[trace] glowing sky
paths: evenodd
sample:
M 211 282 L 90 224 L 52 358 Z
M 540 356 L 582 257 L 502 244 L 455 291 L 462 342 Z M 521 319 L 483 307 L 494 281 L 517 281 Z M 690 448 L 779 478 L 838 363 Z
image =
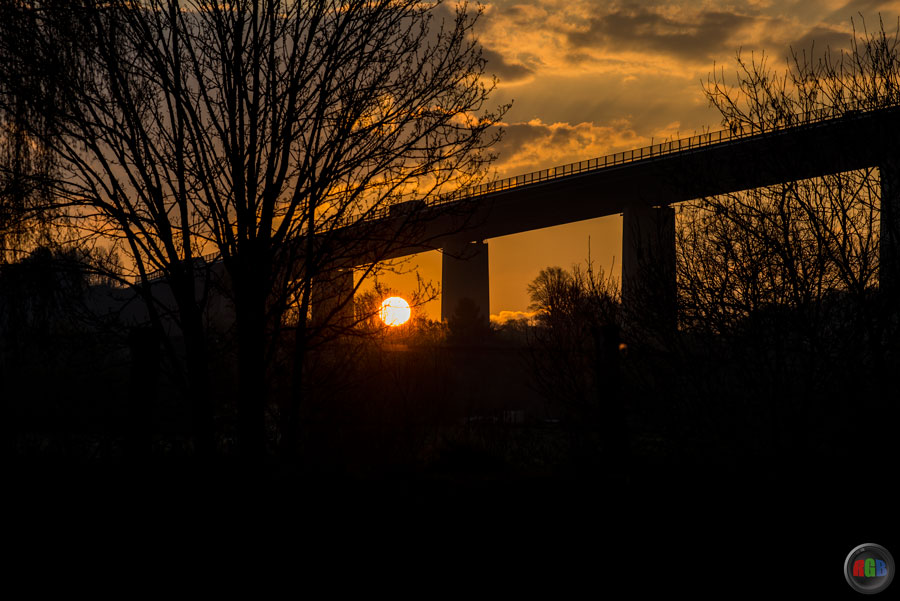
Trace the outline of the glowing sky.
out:
M 766 52 L 774 66 L 782 66 L 790 48 L 809 50 L 814 39 L 816 48 L 847 48 L 851 33 L 851 17 L 860 30 L 864 19 L 869 29 L 877 29 L 879 12 L 889 32 L 897 28 L 900 1 L 855 0 L 631 1 L 567 0 L 501 0 L 488 2 L 478 31 L 490 70 L 501 80 L 491 99 L 497 103 L 514 102 L 504 119 L 505 138 L 497 148 L 501 156 L 494 165 L 499 178 L 639 147 L 670 137 L 687 136 L 704 129 L 720 129 L 719 117 L 705 101 L 701 84 L 716 64 L 730 73 L 738 48 L 745 54 Z M 526 287 L 543 267 L 557 265 L 568 268 L 588 257 L 588 238 L 594 263 L 618 273 L 621 254 L 621 219 L 611 217 L 489 240 L 492 315 L 498 316 L 528 309 Z M 417 267 L 422 278 L 440 282 L 440 255 L 436 251 L 415 256 L 407 268 Z M 409 295 L 416 283 L 412 273 L 383 280 L 401 295 Z M 424 308 L 429 317 L 439 319 L 441 306 L 436 300 Z

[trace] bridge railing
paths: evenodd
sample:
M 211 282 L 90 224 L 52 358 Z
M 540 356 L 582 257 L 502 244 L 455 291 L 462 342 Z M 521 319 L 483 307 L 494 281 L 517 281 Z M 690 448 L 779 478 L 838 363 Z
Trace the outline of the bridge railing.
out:
M 219 259 L 220 255 L 218 252 L 212 252 L 193 259 L 195 266 L 201 267 L 214 262 Z M 147 283 L 153 283 L 164 279 L 166 276 L 165 270 L 161 269 L 157 269 L 148 273 L 147 278 Z M 135 283 L 140 283 L 140 276 L 135 276 Z

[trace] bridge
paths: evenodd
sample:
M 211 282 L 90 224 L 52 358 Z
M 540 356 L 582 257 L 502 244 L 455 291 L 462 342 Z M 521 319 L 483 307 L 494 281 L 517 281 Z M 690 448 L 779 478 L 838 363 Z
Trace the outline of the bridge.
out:
M 873 110 L 795 115 L 784 125 L 763 129 L 732 128 L 671 141 L 496 181 L 428 201 L 407 210 L 386 211 L 369 222 L 347 228 L 346 239 L 402 240 L 401 233 L 415 227 L 414 243 L 396 245 L 378 258 L 384 260 L 442 248 L 442 318 L 450 316 L 462 297 L 473 300 L 486 320 L 489 315 L 488 239 L 615 214 L 623 214 L 622 284 L 623 301 L 637 304 L 652 297 L 674 299 L 675 277 L 674 203 L 863 168 L 880 168 L 882 195 L 881 287 L 896 287 L 900 222 L 900 106 Z M 329 292 L 316 295 L 321 299 L 352 290 L 352 272 L 348 271 L 329 286 Z M 367 263 L 371 257 L 362 257 L 355 265 Z

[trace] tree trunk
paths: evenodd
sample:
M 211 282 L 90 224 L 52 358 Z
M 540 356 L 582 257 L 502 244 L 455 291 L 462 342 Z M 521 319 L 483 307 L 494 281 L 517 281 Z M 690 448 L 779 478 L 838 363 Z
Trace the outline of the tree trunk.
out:
M 210 395 L 211 387 L 208 364 L 208 353 L 200 308 L 193 298 L 187 299 L 183 298 L 179 310 L 182 317 L 188 384 L 188 393 L 191 405 L 192 423 L 196 455 L 202 460 L 210 460 L 215 453 L 216 447 L 214 425 L 214 411 Z M 193 287 L 190 287 L 191 292 L 190 296 L 193 297 Z
M 137 327 L 130 330 L 128 340 L 131 361 L 130 386 L 132 393 L 126 419 L 124 445 L 126 454 L 132 462 L 142 465 L 149 461 L 152 445 L 152 423 L 157 394 L 157 381 L 159 369 L 159 333 L 152 327 Z
M 266 302 L 267 296 L 264 284 L 267 279 L 260 269 L 253 269 L 254 262 L 248 261 L 242 266 L 240 276 L 236 281 L 235 293 L 238 342 L 238 442 L 240 455 L 246 462 L 255 463 L 263 459 L 266 449 L 265 422 L 266 391 L 265 366 Z
M 308 334 L 305 319 L 302 314 L 296 329 L 292 373 L 291 389 L 284 412 L 282 429 L 283 441 L 283 452 L 288 461 L 295 462 L 299 459 L 301 410 L 303 404 L 304 390 L 304 367 L 306 355 Z

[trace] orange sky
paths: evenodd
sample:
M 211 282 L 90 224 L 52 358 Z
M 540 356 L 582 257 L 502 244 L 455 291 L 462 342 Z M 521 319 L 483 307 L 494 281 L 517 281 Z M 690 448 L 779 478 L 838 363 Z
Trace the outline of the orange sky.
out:
M 493 167 L 500 178 L 639 147 L 670 137 L 683 137 L 707 128 L 720 129 L 719 117 L 707 104 L 700 84 L 716 64 L 730 70 L 739 47 L 746 54 L 765 51 L 774 66 L 782 66 L 790 48 L 835 48 L 848 47 L 852 17 L 860 30 L 863 16 L 870 29 L 876 29 L 880 12 L 889 31 L 896 29 L 900 3 L 871 0 L 776 0 L 702 1 L 501 0 L 488 3 L 479 31 L 489 69 L 501 79 L 492 99 L 497 104 L 514 101 L 504 120 L 505 137 L 497 149 L 501 155 Z M 568 268 L 587 259 L 589 242 L 594 263 L 618 274 L 621 257 L 621 219 L 610 217 L 489 240 L 492 316 L 527 310 L 529 302 L 526 287 L 543 267 L 556 265 Z M 440 283 L 440 253 L 432 252 L 412 257 L 406 268 L 435 283 Z M 413 273 L 383 278 L 385 283 L 401 295 L 409 297 L 417 282 Z M 440 318 L 440 304 L 437 300 L 423 307 L 429 318 Z

